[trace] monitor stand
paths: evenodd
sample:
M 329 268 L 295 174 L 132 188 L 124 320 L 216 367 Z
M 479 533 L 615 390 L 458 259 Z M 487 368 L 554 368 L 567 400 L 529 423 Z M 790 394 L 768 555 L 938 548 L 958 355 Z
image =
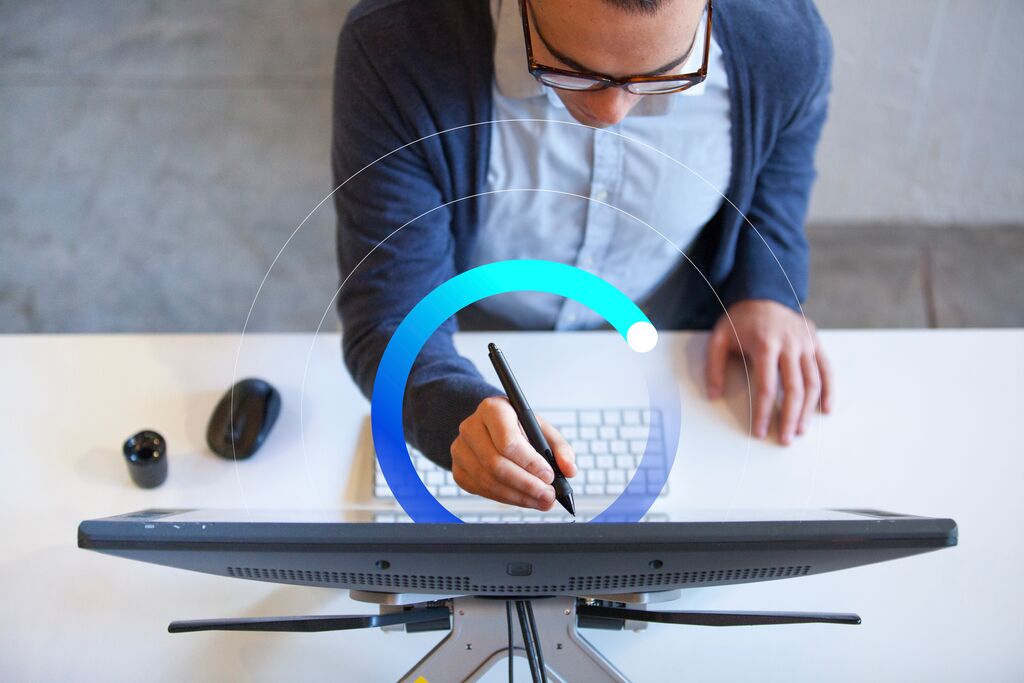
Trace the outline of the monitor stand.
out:
M 445 638 L 399 680 L 403 683 L 432 683 L 452 681 L 475 681 L 509 654 L 510 636 L 513 655 L 528 659 L 533 681 L 592 681 L 596 683 L 628 683 L 628 679 L 583 637 L 578 629 L 641 630 L 650 622 L 688 625 L 723 626 L 807 623 L 860 624 L 860 617 L 854 614 L 779 612 L 727 612 L 659 611 L 647 609 L 650 604 L 678 599 L 680 591 L 603 595 L 598 598 L 562 596 L 550 597 L 485 596 L 402 594 L 349 590 L 352 599 L 378 605 L 379 614 L 369 615 L 246 618 L 172 622 L 168 629 L 171 633 L 210 630 L 270 631 L 307 632 L 379 627 L 385 630 L 428 631 L 449 631 Z
M 451 606 L 451 626 L 448 635 L 399 680 L 403 683 L 422 681 L 476 681 L 494 666 L 507 659 L 510 626 L 514 655 L 530 660 L 532 633 L 525 633 L 509 600 L 467 596 L 454 596 L 447 599 Z M 577 607 L 595 603 L 568 596 L 529 600 L 538 637 L 533 645 L 540 654 L 539 661 L 549 681 L 592 681 L 596 683 L 628 683 L 628 679 L 581 634 Z M 382 611 L 405 609 L 409 604 L 407 596 L 363 591 L 349 591 L 354 600 L 380 604 Z M 680 596 L 679 590 L 669 592 L 604 596 L 601 601 L 636 605 L 673 600 Z M 631 620 L 612 620 L 606 625 L 598 619 L 590 619 L 591 628 L 639 630 L 646 626 L 646 622 Z M 414 601 L 427 596 L 411 596 Z M 531 662 L 531 669 L 538 665 Z

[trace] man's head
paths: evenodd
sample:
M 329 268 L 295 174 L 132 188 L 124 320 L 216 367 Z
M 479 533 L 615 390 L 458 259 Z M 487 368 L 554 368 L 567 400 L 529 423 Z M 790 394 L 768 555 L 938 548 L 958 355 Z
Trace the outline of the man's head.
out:
M 526 0 L 534 59 L 539 63 L 564 69 L 597 73 L 615 78 L 681 73 L 691 49 L 701 51 L 702 43 L 696 33 L 706 2 L 702 0 Z M 645 96 L 664 97 L 668 95 L 638 95 L 613 87 L 597 91 L 571 91 L 555 89 L 568 111 L 581 123 L 597 127 L 604 127 L 619 122 Z

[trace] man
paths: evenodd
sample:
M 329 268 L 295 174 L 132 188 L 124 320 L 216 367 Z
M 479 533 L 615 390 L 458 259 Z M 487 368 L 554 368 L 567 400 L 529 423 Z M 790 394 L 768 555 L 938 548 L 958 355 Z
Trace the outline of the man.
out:
M 339 299 L 345 363 L 366 395 L 370 394 L 378 361 L 395 328 L 421 297 L 457 273 L 484 263 L 511 258 L 540 258 L 565 262 L 599 274 L 637 301 L 659 328 L 712 328 L 706 363 L 709 398 L 721 395 L 727 356 L 743 352 L 751 368 L 754 435 L 765 438 L 774 412 L 782 444 L 803 432 L 814 407 L 830 410 L 832 380 L 813 327 L 798 312 L 807 290 L 807 246 L 802 229 L 814 174 L 813 155 L 827 111 L 832 44 L 811 0 L 597 0 L 365 0 L 351 12 L 339 41 L 335 79 L 333 163 L 337 192 L 339 262 L 344 279 Z M 526 440 L 507 401 L 455 352 L 450 337 L 457 324 L 451 320 L 425 345 L 409 379 L 404 415 L 407 440 L 452 472 L 463 489 L 511 504 L 547 510 L 553 505 L 552 471 Z M 601 325 L 576 303 L 535 294 L 509 294 L 484 301 L 458 315 L 463 328 L 584 329 Z M 576 473 L 572 448 L 542 419 L 542 426 L 567 477 Z

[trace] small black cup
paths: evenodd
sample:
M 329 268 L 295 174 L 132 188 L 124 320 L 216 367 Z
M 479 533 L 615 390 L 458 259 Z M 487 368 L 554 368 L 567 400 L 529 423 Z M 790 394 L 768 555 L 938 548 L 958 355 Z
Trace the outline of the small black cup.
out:
M 149 430 L 143 430 L 126 440 L 123 446 L 123 452 L 126 459 L 130 475 L 135 484 L 142 488 L 153 488 L 162 484 L 166 479 L 168 469 L 165 440 L 159 433 Z

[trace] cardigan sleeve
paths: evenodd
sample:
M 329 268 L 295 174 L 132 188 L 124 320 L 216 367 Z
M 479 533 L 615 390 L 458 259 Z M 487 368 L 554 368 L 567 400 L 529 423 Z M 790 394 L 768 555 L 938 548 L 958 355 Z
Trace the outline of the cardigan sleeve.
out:
M 337 214 L 337 253 L 342 281 L 337 301 L 342 327 L 342 347 L 345 364 L 364 395 L 371 396 L 378 363 L 395 329 L 412 307 L 434 288 L 455 274 L 451 213 L 445 205 L 444 180 L 447 170 L 425 151 L 427 144 L 413 142 L 424 135 L 416 131 L 406 107 L 415 106 L 415 91 L 387 78 L 387 52 L 370 46 L 381 43 L 375 29 L 363 32 L 359 21 L 349 22 L 340 36 L 336 58 L 333 104 L 332 169 L 337 189 L 334 198 Z M 474 411 L 482 399 L 500 393 L 486 383 L 471 362 L 458 355 L 451 340 L 457 324 L 452 317 L 433 335 L 422 349 L 408 379 L 403 414 L 406 439 L 440 466 L 451 468 L 450 445 L 458 433 L 459 423 Z
M 755 179 L 752 199 L 738 236 L 734 266 L 724 288 L 725 305 L 747 299 L 770 299 L 797 310 L 807 297 L 809 272 L 809 250 L 804 228 L 812 185 L 816 176 L 814 154 L 827 116 L 832 54 L 831 43 L 826 29 L 821 25 L 813 61 L 803 67 L 815 74 L 791 116 L 783 122 Z

